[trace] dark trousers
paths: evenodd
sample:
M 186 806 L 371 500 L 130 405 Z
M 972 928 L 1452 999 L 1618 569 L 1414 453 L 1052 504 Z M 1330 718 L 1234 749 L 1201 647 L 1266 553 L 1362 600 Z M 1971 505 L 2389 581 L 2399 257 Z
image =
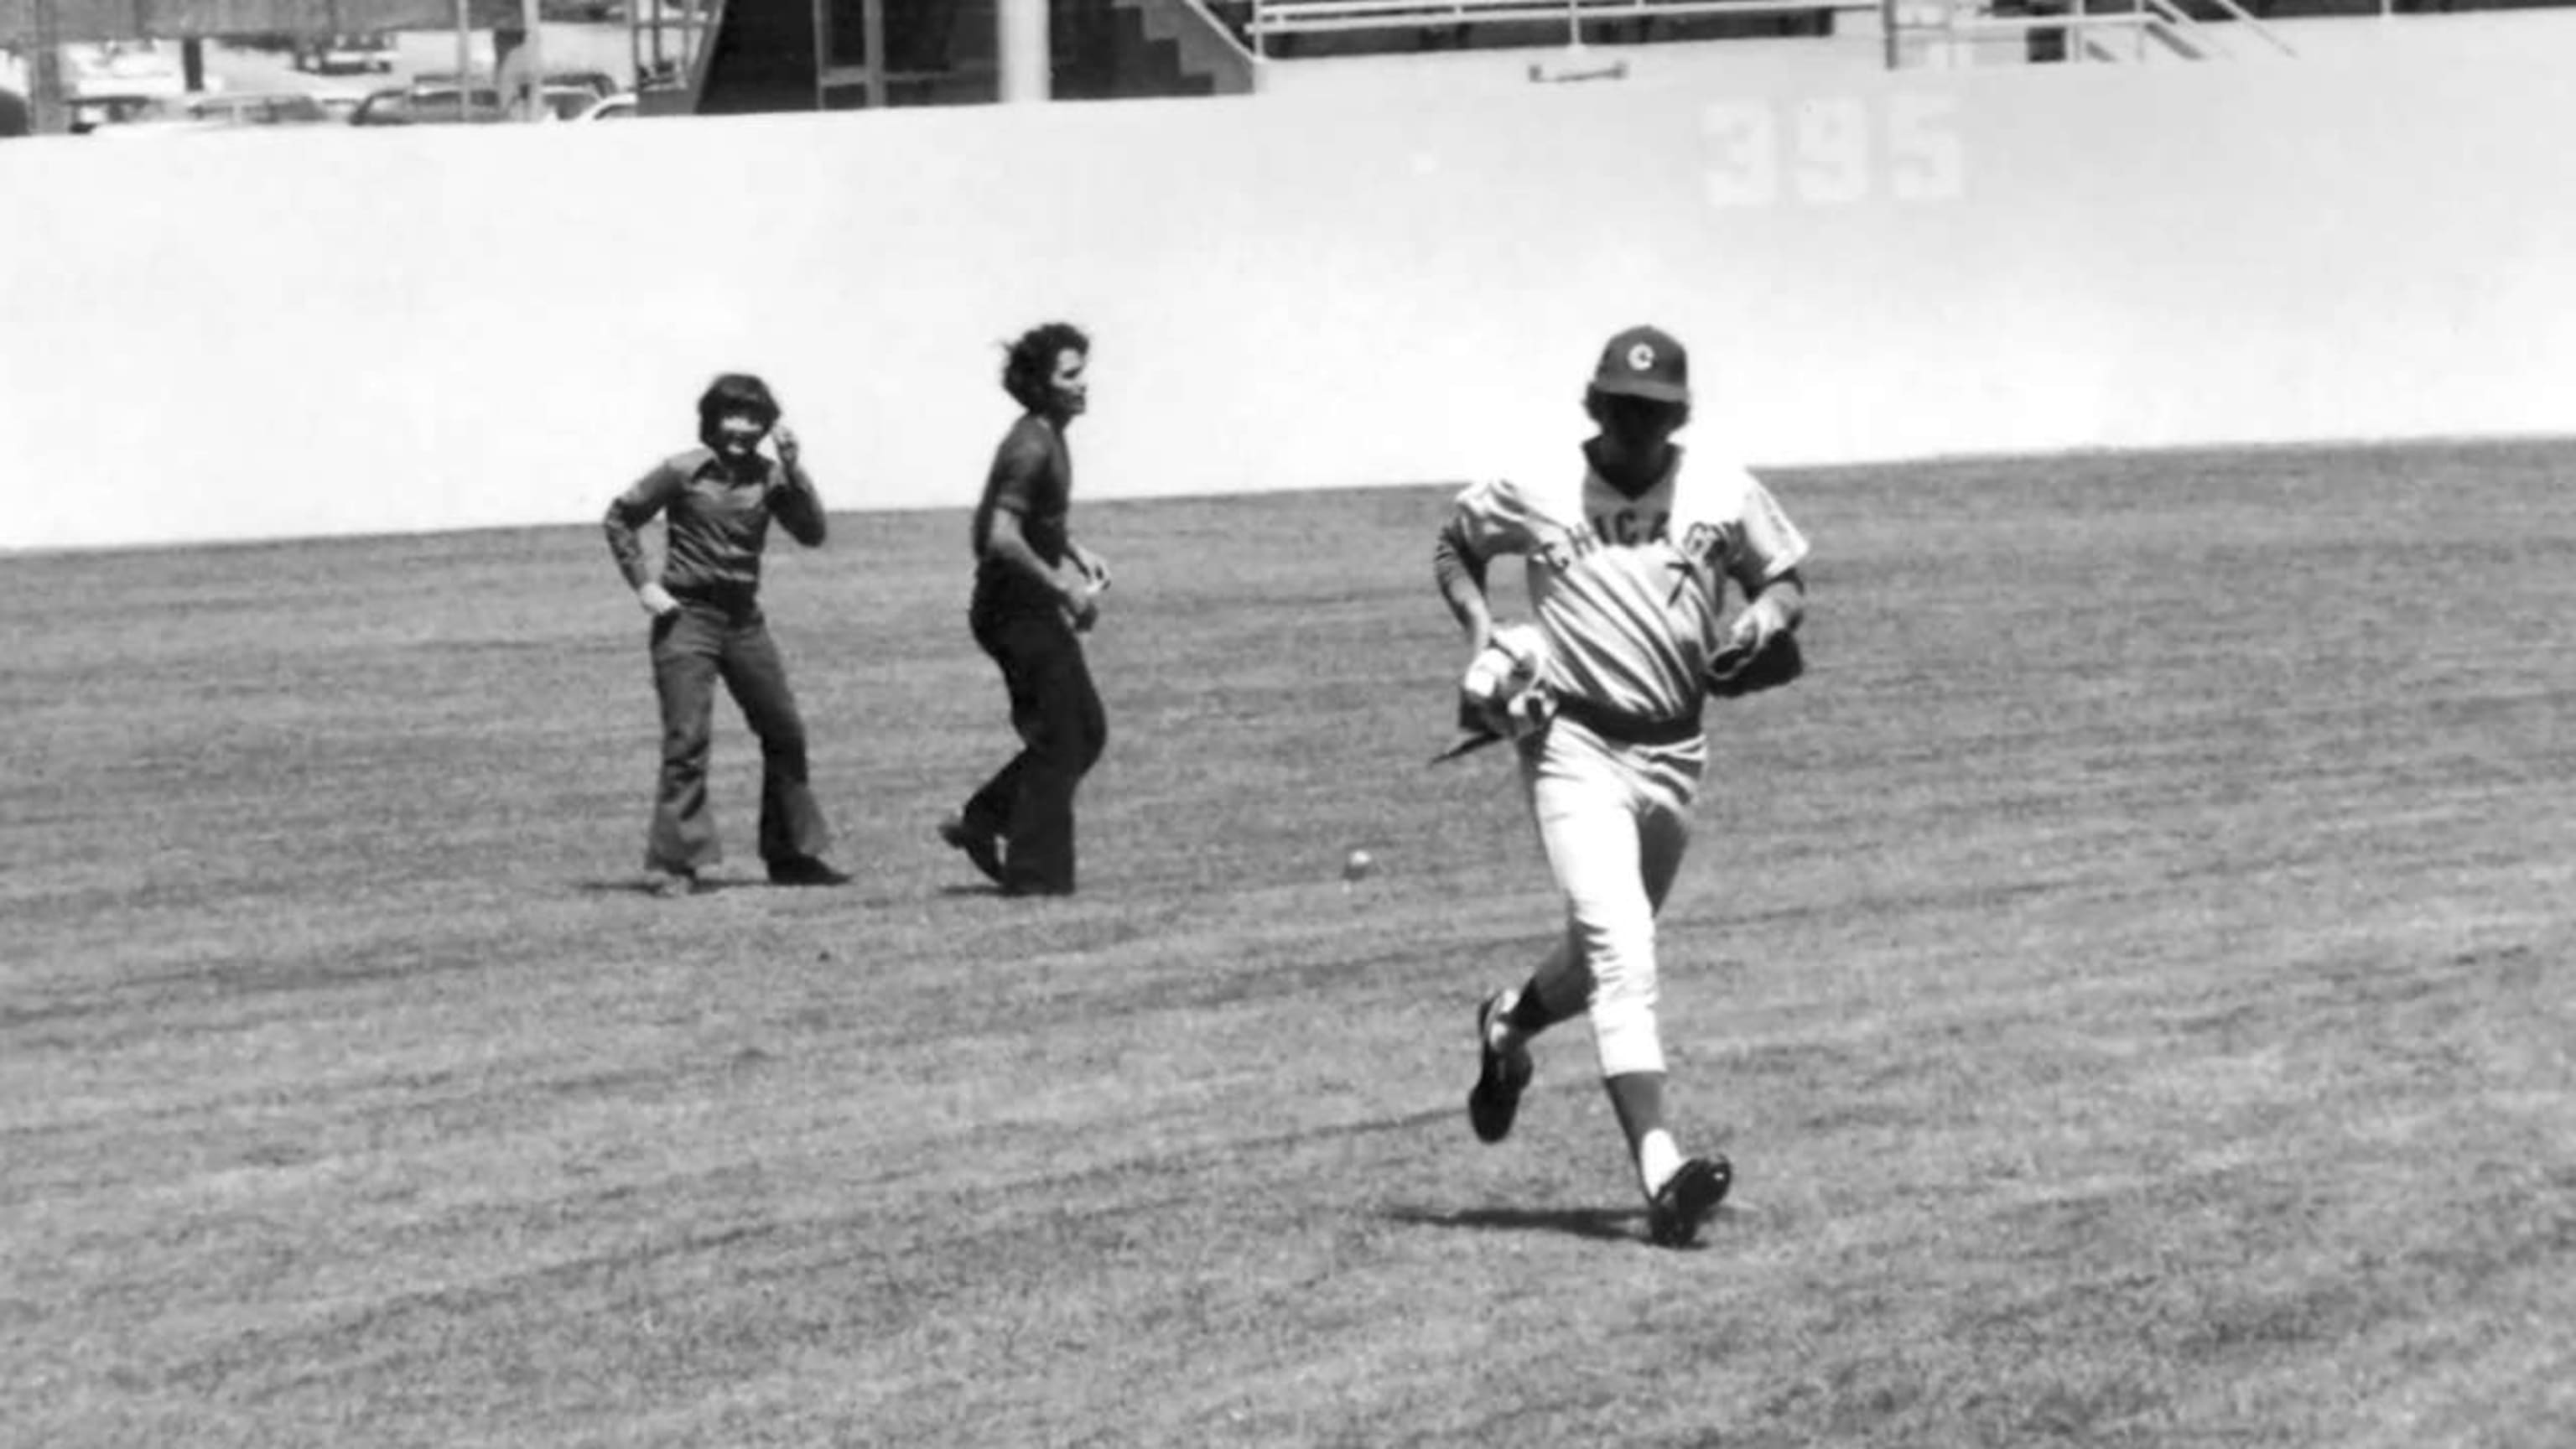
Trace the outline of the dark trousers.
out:
M 728 607 L 687 599 L 678 610 L 653 620 L 649 641 L 662 727 L 661 767 L 645 857 L 648 869 L 699 870 L 722 859 L 707 792 L 714 690 L 721 679 L 761 744 L 764 765 L 758 851 L 765 862 L 822 857 L 830 846 L 829 830 L 810 788 L 804 726 L 781 659 L 755 603 Z
M 1003 889 L 1070 893 L 1077 877 L 1073 801 L 1078 784 L 1099 758 L 1107 742 L 1105 715 L 1076 633 L 1059 613 L 992 614 L 979 611 L 969 616 L 975 639 L 1000 667 L 1008 692 L 1013 726 L 1024 747 L 968 801 L 963 813 L 968 827 L 1006 839 Z

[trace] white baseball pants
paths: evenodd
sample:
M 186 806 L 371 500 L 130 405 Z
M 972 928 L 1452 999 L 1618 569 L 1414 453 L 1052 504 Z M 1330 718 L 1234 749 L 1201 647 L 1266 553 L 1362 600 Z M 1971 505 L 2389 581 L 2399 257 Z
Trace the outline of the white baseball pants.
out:
M 1552 1016 L 1588 1012 L 1603 1077 L 1665 1070 L 1656 1009 L 1658 995 L 1655 916 L 1672 886 L 1688 842 L 1691 808 L 1707 761 L 1704 740 L 1673 745 L 1611 743 L 1576 721 L 1560 718 L 1522 756 L 1522 774 L 1549 867 L 1567 905 L 1568 931 L 1536 973 L 1540 997 Z

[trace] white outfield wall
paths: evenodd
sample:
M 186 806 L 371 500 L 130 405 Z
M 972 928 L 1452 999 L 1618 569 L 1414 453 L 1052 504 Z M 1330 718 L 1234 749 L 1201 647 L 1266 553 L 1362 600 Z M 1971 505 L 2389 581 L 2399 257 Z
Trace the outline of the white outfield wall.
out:
M 2439 43 L 2329 46 L 2302 62 L 1887 73 L 1850 66 L 1639 67 L 1621 83 L 1279 88 L 1258 98 L 388 133 L 328 131 L 0 144 L 0 546 L 18 549 L 587 521 L 656 455 L 688 443 L 693 395 L 717 369 L 756 368 L 779 389 L 835 509 L 968 503 L 1009 409 L 995 386 L 999 338 L 1059 314 L 1095 331 L 1095 414 L 1075 434 L 1081 490 L 1096 497 L 1445 480 L 1561 461 L 1594 347 L 1613 328 L 1652 318 L 1693 343 L 1706 444 L 1782 464 L 1987 450 L 2568 431 L 2576 389 L 2576 108 L 2562 16 L 2421 30 Z

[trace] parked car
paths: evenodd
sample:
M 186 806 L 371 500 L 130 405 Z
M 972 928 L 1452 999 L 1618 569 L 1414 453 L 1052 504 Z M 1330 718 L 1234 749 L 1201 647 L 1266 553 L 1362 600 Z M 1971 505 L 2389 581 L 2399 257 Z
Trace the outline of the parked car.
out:
M 550 70 L 546 74 L 543 84 L 550 93 L 559 90 L 578 91 L 591 101 L 617 93 L 626 88 L 613 76 L 598 70 Z M 497 83 L 514 96 L 524 80 L 524 70 L 504 63 Z M 453 72 L 423 74 L 415 78 L 415 84 L 453 85 Z M 476 76 L 476 84 L 495 84 L 488 77 Z
M 166 101 L 166 97 L 155 95 L 99 95 L 79 98 L 71 101 L 69 107 L 68 130 L 75 135 L 90 135 L 105 129 L 125 126 L 152 112 Z
M 561 121 L 583 119 L 588 111 L 602 102 L 603 98 L 587 88 L 549 85 L 543 89 L 541 103 L 547 112 L 541 119 Z
M 364 90 L 320 89 L 310 93 L 332 122 L 347 123 L 369 96 Z
M 598 121 L 632 119 L 641 116 L 637 96 L 631 92 L 620 93 L 598 99 L 573 118 L 578 121 Z
M 114 142 L 152 140 L 178 136 L 232 130 L 233 126 L 222 120 L 192 118 L 181 113 L 163 111 L 158 101 L 149 102 L 129 113 L 104 114 L 95 111 L 85 114 L 76 106 L 73 124 L 74 133 Z
M 319 97 L 304 92 L 265 92 L 239 93 L 225 92 L 192 97 L 182 102 L 164 103 L 167 113 L 177 118 L 234 126 L 301 125 L 331 122 L 334 118 Z
M 378 73 L 390 74 L 395 66 L 396 46 L 390 35 L 379 32 L 333 34 L 298 46 L 294 62 L 296 68 L 319 74 Z
M 497 90 L 485 85 L 462 92 L 453 87 L 414 87 L 380 89 L 361 103 L 349 121 L 354 126 L 398 126 L 424 124 L 495 123 L 510 119 Z
M 625 88 L 615 77 L 605 72 L 594 70 L 549 70 L 544 83 L 549 87 L 572 87 L 589 91 L 594 98 L 605 98 L 619 93 Z

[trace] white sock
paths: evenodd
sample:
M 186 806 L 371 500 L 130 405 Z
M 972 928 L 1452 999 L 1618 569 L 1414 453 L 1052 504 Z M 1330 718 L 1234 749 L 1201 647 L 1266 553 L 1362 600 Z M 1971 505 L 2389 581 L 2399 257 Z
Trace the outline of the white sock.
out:
M 1639 1177 L 1647 1196 L 1652 1199 L 1681 1167 L 1682 1157 L 1670 1133 L 1659 1128 L 1647 1132 L 1640 1142 L 1637 1151 Z
M 1517 1006 L 1521 993 L 1517 987 L 1504 991 L 1497 1000 L 1487 1031 L 1487 1044 L 1495 1050 L 1508 1052 L 1520 1043 L 1520 1034 L 1507 1021 L 1508 1014 Z

